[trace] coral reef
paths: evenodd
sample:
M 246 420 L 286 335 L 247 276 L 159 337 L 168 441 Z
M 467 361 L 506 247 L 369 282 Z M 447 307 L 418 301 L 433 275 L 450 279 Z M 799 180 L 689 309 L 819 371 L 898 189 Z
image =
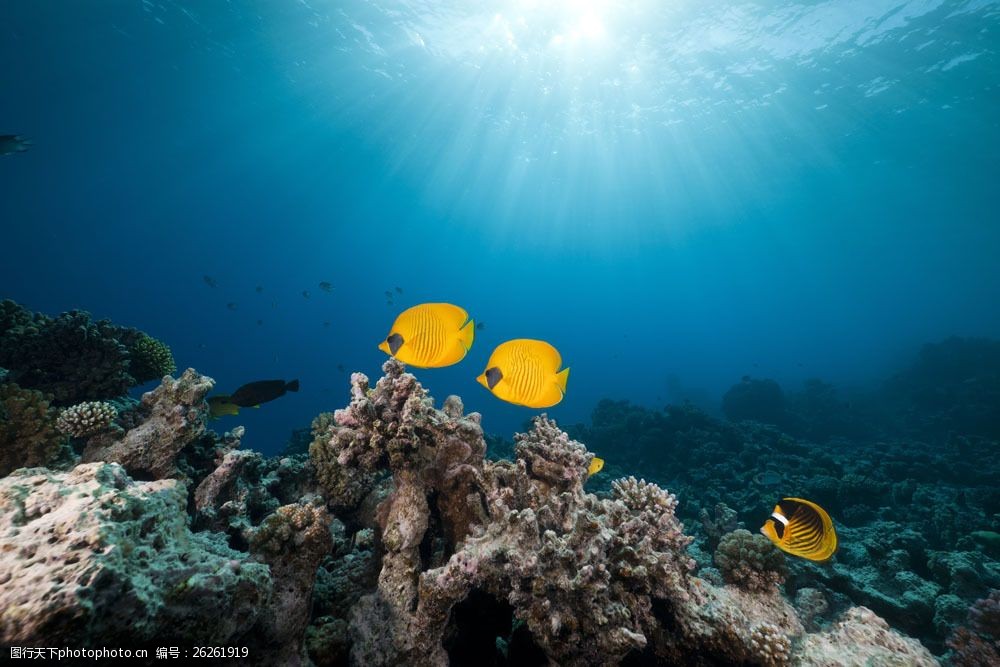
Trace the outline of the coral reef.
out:
M 909 667 L 933 667 L 939 663 L 915 640 L 904 637 L 892 631 L 884 620 L 865 607 L 855 607 L 848 610 L 828 629 L 819 633 L 811 633 L 804 636 L 796 653 L 796 661 L 806 665 L 834 665 L 848 667 L 866 667 L 870 665 L 905 665 Z
M 722 527 L 731 528 L 743 524 L 754 532 L 781 496 L 808 497 L 833 515 L 842 547 L 831 563 L 818 565 L 788 558 L 789 577 L 784 590 L 793 598 L 801 587 L 818 590 L 826 600 L 831 614 L 841 613 L 853 604 L 869 607 L 899 629 L 917 637 L 938 654 L 945 650 L 944 639 L 963 618 L 965 609 L 991 587 L 1000 587 L 1000 564 L 991 535 L 1000 533 L 1000 460 L 996 456 L 996 442 L 979 437 L 951 435 L 949 439 L 926 442 L 892 430 L 891 420 L 874 423 L 884 439 L 851 441 L 828 434 L 824 444 L 792 436 L 774 427 L 751 421 L 720 422 L 688 405 L 651 410 L 621 402 L 602 401 L 594 411 L 593 424 L 573 426 L 570 434 L 599 451 L 610 452 L 608 467 L 625 460 L 624 467 L 639 466 L 652 481 L 668 480 L 680 500 L 677 511 L 697 539 L 691 551 L 705 569 L 704 576 L 712 579 L 713 552 Z M 823 423 L 820 415 L 810 417 L 812 425 Z M 588 488 L 599 489 L 600 479 L 588 483 Z M 789 399 L 787 411 L 791 414 L 797 404 Z M 863 410 L 854 404 L 853 415 Z
M 4 300 L 0 305 L 0 365 L 9 371 L 9 380 L 25 388 L 39 390 L 52 396 L 53 405 L 68 406 L 86 401 L 102 400 L 124 395 L 130 387 L 151 379 L 157 379 L 175 370 L 172 356 L 166 345 L 137 330 L 117 326 L 106 320 L 93 321 L 88 313 L 74 310 L 52 317 L 28 311 L 11 300 Z
M 110 428 L 118 414 L 117 409 L 109 403 L 97 401 L 91 401 L 72 406 L 61 411 L 56 422 L 57 429 L 65 435 L 77 438 L 81 438 L 94 435 Z
M 120 338 L 127 348 L 130 360 L 129 371 L 136 383 L 140 384 L 153 380 L 157 380 L 174 373 L 177 369 L 171 350 L 166 344 L 144 333 L 134 330 L 128 330 Z
M 258 651 L 254 659 L 262 664 L 280 664 L 292 667 L 309 663 L 304 646 L 304 636 L 309 621 L 313 588 L 319 564 L 332 548 L 333 544 L 329 525 L 331 518 L 320 502 L 281 506 L 254 532 L 249 548 L 256 559 L 268 564 L 274 584 L 274 593 L 263 614 L 259 628 L 264 651 Z
M 788 638 L 781 629 L 773 624 L 764 622 L 754 627 L 751 632 L 750 642 L 761 664 L 765 667 L 782 667 L 790 663 L 791 655 L 791 644 Z
M 134 476 L 144 479 L 161 479 L 175 475 L 177 468 L 177 457 L 183 448 L 204 434 L 207 415 L 207 405 L 203 399 L 214 383 L 211 379 L 201 375 L 188 368 L 177 380 L 166 376 L 158 388 L 143 395 L 139 410 L 143 416 L 143 421 L 123 434 L 105 434 L 93 437 L 88 442 L 82 458 L 84 462 L 103 461 L 120 463 Z
M 951 663 L 960 667 L 968 667 L 1000 664 L 1000 590 L 992 590 L 986 597 L 976 601 L 968 610 L 968 625 L 957 627 L 946 643 L 951 650 Z
M 488 460 L 480 418 L 452 395 L 438 409 L 413 375 L 391 359 L 374 385 L 361 373 L 352 374 L 350 406 L 315 419 L 308 454 L 271 458 L 239 449 L 242 427 L 220 436 L 206 430 L 204 397 L 213 382 L 190 369 L 145 395 L 139 404 L 119 403 L 113 429 L 87 437 L 84 462 L 68 472 L 28 468 L 0 481 L 0 639 L 28 644 L 163 640 L 249 646 L 254 660 L 287 665 L 634 664 L 935 664 L 927 649 L 897 633 L 856 599 L 868 600 L 917 632 L 940 632 L 997 573 L 985 552 L 998 526 L 968 518 L 998 502 L 986 480 L 966 486 L 961 500 L 939 479 L 943 454 L 916 447 L 920 457 L 885 454 L 878 445 L 832 454 L 760 423 L 722 423 L 687 405 L 654 412 L 616 402 L 601 402 L 602 422 L 589 430 L 606 454 L 642 457 L 646 472 L 671 480 L 671 493 L 655 483 L 634 478 L 587 480 L 590 450 L 543 414 L 513 440 L 513 460 Z M 838 524 L 844 546 L 832 564 L 790 563 L 767 539 L 738 528 L 743 517 L 752 528 L 781 495 L 803 494 L 812 489 L 850 518 Z M 951 650 L 996 640 L 983 629 L 994 619 L 992 598 L 981 603 Z M 935 529 L 926 537 L 902 524 L 893 508 L 903 507 Z M 21 327 L 30 314 L 0 306 L 0 316 Z M 941 548 L 943 539 L 963 540 L 965 552 Z M 695 546 L 680 519 L 703 531 Z M 56 434 L 52 409 L 25 413 L 45 417 Z M 777 589 L 785 575 L 794 606 Z M 960 508 L 953 515 L 940 510 L 948 501 Z
M 421 386 L 392 359 L 383 366 L 385 376 L 371 389 L 364 374 L 352 375 L 352 406 L 335 413 L 335 423 L 313 441 L 310 451 L 324 495 L 331 507 L 358 510 L 363 496 L 372 493 L 379 470 L 391 475 L 393 491 L 378 504 L 376 533 L 383 550 L 376 589 L 353 605 L 347 630 L 352 664 L 466 664 L 521 645 L 557 664 L 611 664 L 634 655 L 638 660 L 682 661 L 697 654 L 709 662 L 780 664 L 795 653 L 790 640 L 805 633 L 792 607 L 779 595 L 728 587 L 719 589 L 693 575 L 694 562 L 685 551 L 690 541 L 676 517 L 677 499 L 656 485 L 630 478 L 614 481 L 610 498 L 601 499 L 582 490 L 591 453 L 542 415 L 530 432 L 516 436 L 515 461 L 483 461 L 483 439 L 476 415 L 463 416 L 459 401 L 449 398 L 442 410 L 435 410 Z M 507 639 L 484 637 L 481 646 L 455 640 L 456 625 L 474 609 L 494 611 L 490 627 L 509 628 Z M 326 615 L 316 620 L 308 633 L 311 654 L 322 662 L 324 645 L 342 652 L 344 626 Z M 929 662 L 931 655 L 898 639 L 907 653 Z
M 42 466 L 51 464 L 61 456 L 66 438 L 56 429 L 57 412 L 50 407 L 48 398 L 39 391 L 26 390 L 13 383 L 0 384 L 0 477 L 20 467 Z
M 731 387 L 723 397 L 722 406 L 723 413 L 731 421 L 751 420 L 776 425 L 782 425 L 788 421 L 784 392 L 775 380 L 744 377 L 741 382 Z
M 764 535 L 751 533 L 743 528 L 724 535 L 714 555 L 714 561 L 719 568 L 725 582 L 752 591 L 766 591 L 771 590 L 784 583 L 787 573 L 784 554 L 773 545 Z
M 272 585 L 267 566 L 251 562 L 210 534 L 191 534 L 186 525 L 184 487 L 174 480 L 134 483 L 118 464 L 90 463 L 61 474 L 41 469 L 22 469 L 0 480 L 0 642 L 9 644 L 82 647 L 173 639 L 199 644 L 237 645 L 254 625 L 271 593 Z
M 1000 341 L 984 339 L 951 337 L 939 343 L 926 344 L 921 350 L 917 359 L 909 367 L 897 374 L 886 383 L 886 393 L 890 398 L 897 423 L 913 434 L 925 437 L 930 434 L 945 436 L 951 433 L 1000 439 Z

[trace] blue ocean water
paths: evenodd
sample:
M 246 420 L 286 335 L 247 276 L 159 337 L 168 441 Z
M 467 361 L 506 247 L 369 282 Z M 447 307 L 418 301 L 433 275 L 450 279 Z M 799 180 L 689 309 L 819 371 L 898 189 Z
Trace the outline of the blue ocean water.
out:
M 101 3 L 31 2 L 0 5 L 0 132 L 31 138 L 30 151 L 0 157 L 0 294 L 50 315 L 76 307 L 147 332 L 170 344 L 179 365 L 213 376 L 221 393 L 257 379 L 300 378 L 302 391 L 218 422 L 217 428 L 246 425 L 245 445 L 271 453 L 320 412 L 346 405 L 351 370 L 377 377 L 384 355 L 375 348 L 401 309 L 425 301 L 453 301 L 485 325 L 466 360 L 454 367 L 417 372 L 439 401 L 452 392 L 484 415 L 485 430 L 509 435 L 537 411 L 500 403 L 474 381 L 495 345 L 511 337 L 543 338 L 558 347 L 571 371 L 566 400 L 548 412 L 562 423 L 585 422 L 599 398 L 611 397 L 656 407 L 685 397 L 717 409 L 719 396 L 744 374 L 774 378 L 790 388 L 815 375 L 841 386 L 862 386 L 884 377 L 925 342 L 953 335 L 1000 337 L 999 219 L 1000 3 L 993 1 L 880 0 L 795 3 L 543 1 L 474 2 L 168 2 L 115 0 Z

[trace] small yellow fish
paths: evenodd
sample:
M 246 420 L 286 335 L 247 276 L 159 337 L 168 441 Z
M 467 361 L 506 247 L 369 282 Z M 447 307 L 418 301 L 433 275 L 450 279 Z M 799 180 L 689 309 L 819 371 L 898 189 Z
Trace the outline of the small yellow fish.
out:
M 775 507 L 771 516 L 760 529 L 774 544 L 787 553 L 817 562 L 829 560 L 837 550 L 837 536 L 831 519 L 827 512 L 811 501 L 798 498 L 784 498 Z
M 588 468 L 588 477 L 594 475 L 599 472 L 603 469 L 605 463 L 604 459 L 595 456 L 592 460 Z
M 475 325 L 463 308 L 447 303 L 425 303 L 407 309 L 396 318 L 387 337 L 378 347 L 384 352 L 408 365 L 420 368 L 433 368 L 449 366 L 459 362 L 465 357 L 473 342 Z
M 230 401 L 230 396 L 226 395 L 221 395 L 208 398 L 209 409 L 210 415 L 212 419 L 217 419 L 223 416 L 234 416 L 239 414 L 239 407 Z
M 529 339 L 514 339 L 500 344 L 493 352 L 488 361 L 486 369 L 476 380 L 502 400 L 518 405 L 534 408 L 550 407 L 560 403 L 565 393 L 570 368 L 559 371 L 562 361 L 559 352 L 550 344 L 544 341 Z

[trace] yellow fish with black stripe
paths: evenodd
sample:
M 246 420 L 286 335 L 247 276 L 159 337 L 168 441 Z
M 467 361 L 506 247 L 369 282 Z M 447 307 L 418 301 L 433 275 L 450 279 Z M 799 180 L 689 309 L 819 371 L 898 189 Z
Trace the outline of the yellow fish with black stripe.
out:
M 380 350 L 408 365 L 420 368 L 435 368 L 449 366 L 459 362 L 465 357 L 473 342 L 476 325 L 464 309 L 449 303 L 425 303 L 410 308 L 402 312 L 395 320 L 386 339 L 378 346 Z
M 837 550 L 837 537 L 832 520 L 827 512 L 813 502 L 799 498 L 783 498 L 775 507 L 771 516 L 760 529 L 776 546 L 787 553 L 817 562 L 829 560 Z
M 562 361 L 559 352 L 550 344 L 544 341 L 531 339 L 515 339 L 499 344 L 490 357 L 485 371 L 477 377 L 477 381 L 502 400 L 518 405 L 534 408 L 546 408 L 558 404 L 565 394 L 570 368 L 559 371 Z

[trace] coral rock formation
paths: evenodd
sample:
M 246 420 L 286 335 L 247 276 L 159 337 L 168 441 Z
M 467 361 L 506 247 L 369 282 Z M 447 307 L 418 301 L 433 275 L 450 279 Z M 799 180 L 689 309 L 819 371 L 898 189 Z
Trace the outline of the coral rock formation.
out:
M 83 454 L 83 462 L 104 461 L 120 463 L 133 475 L 142 478 L 161 479 L 175 475 L 177 471 L 177 456 L 184 447 L 204 434 L 208 408 L 203 399 L 214 383 L 211 379 L 201 375 L 188 368 L 178 379 L 166 377 L 158 388 L 143 395 L 139 410 L 145 418 L 141 423 L 119 436 L 109 434 L 90 438 Z
M 751 533 L 743 528 L 724 535 L 713 557 L 719 568 L 725 582 L 752 591 L 766 591 L 781 585 L 787 576 L 784 554 L 773 545 L 764 535 Z
M 173 480 L 135 483 L 118 464 L 92 463 L 78 466 L 66 474 L 26 468 L 0 480 L 0 643 L 82 647 L 120 643 L 124 645 L 171 638 L 216 645 L 234 645 L 251 628 L 272 591 L 267 566 L 250 562 L 210 534 L 191 534 L 186 525 L 184 486 Z
M 305 655 L 304 636 L 309 620 L 313 589 L 318 565 L 333 547 L 330 529 L 331 518 L 320 501 L 318 505 L 314 503 L 282 506 L 267 518 L 255 532 L 250 544 L 251 552 L 257 559 L 269 565 L 274 583 L 274 594 L 263 614 L 259 629 L 262 634 L 263 651 L 258 651 L 253 659 L 261 664 L 279 664 L 295 667 L 309 662 Z

